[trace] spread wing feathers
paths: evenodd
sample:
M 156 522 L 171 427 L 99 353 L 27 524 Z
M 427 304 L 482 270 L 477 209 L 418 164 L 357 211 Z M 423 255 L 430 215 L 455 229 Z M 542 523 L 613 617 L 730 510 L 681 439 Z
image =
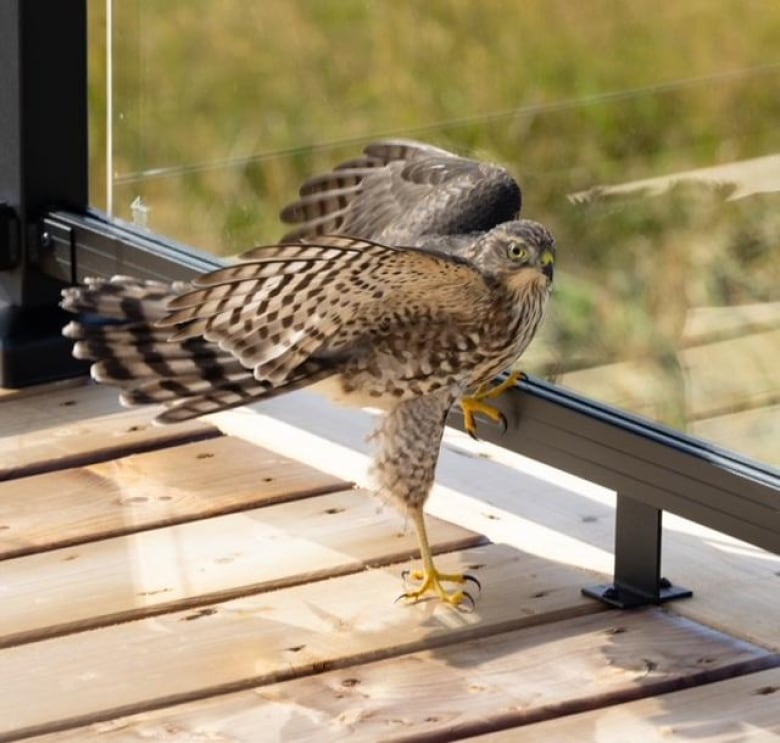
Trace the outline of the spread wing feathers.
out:
M 418 321 L 433 314 L 454 316 L 468 307 L 470 319 L 489 295 L 484 278 L 469 264 L 454 257 L 416 250 L 391 248 L 365 240 L 333 236 L 319 239 L 317 245 L 305 243 L 266 247 L 248 252 L 249 261 L 208 274 L 194 281 L 197 288 L 170 301 L 170 313 L 157 325 L 176 328 L 169 341 L 178 343 L 201 336 L 237 358 L 243 367 L 254 369 L 255 380 L 280 384 L 308 358 L 330 359 L 343 358 L 373 334 L 378 334 L 380 320 L 401 313 Z M 233 301 L 233 287 L 240 293 L 242 301 Z
M 327 360 L 310 360 L 305 362 L 292 372 L 282 384 L 276 385 L 270 382 L 255 380 L 250 372 L 232 382 L 228 382 L 220 385 L 204 384 L 204 380 L 169 380 L 169 384 L 164 385 L 165 380 L 160 380 L 158 385 L 150 385 L 145 392 L 155 398 L 141 402 L 172 400 L 167 410 L 157 416 L 156 421 L 164 423 L 180 422 L 204 415 L 268 399 L 308 386 L 333 374 L 332 364 Z M 177 385 L 177 381 L 183 386 L 187 396 L 185 397 Z
M 447 415 L 458 396 L 453 391 L 446 388 L 428 395 L 414 398 L 399 403 L 382 418 L 372 437 L 377 446 L 373 463 L 372 472 L 382 492 L 398 500 L 399 504 L 406 507 L 422 507 L 433 484 L 441 440 Z
M 476 162 L 438 148 L 406 140 L 389 140 L 368 145 L 361 157 L 342 163 L 332 171 L 307 180 L 300 189 L 300 199 L 284 208 L 280 215 L 283 222 L 300 225 L 283 236 L 283 243 L 315 238 L 320 235 L 338 233 L 394 244 L 414 245 L 420 237 L 427 235 L 448 235 L 486 230 L 516 217 L 521 207 L 521 191 L 515 180 L 500 166 Z
M 62 306 L 69 311 L 82 314 L 82 319 L 68 324 L 63 330 L 64 335 L 76 341 L 73 352 L 76 357 L 94 361 L 90 372 L 97 381 L 118 386 L 122 403 L 128 405 L 162 403 L 168 408 L 155 419 L 160 422 L 176 422 L 265 399 L 311 384 L 333 374 L 333 364 L 328 360 L 313 360 L 303 363 L 280 384 L 256 381 L 251 370 L 241 365 L 237 358 L 214 343 L 198 336 L 175 342 L 170 339 L 170 329 L 156 326 L 155 322 L 165 315 L 167 303 L 187 289 L 190 285 L 140 281 L 124 277 L 115 277 L 109 281 L 98 279 L 89 280 L 85 286 L 68 288 L 63 291 Z M 97 324 L 108 319 L 111 324 Z

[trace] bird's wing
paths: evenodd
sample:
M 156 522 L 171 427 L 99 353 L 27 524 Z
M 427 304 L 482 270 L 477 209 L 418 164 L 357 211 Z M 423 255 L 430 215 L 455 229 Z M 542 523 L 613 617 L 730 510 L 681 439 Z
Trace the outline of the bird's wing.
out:
M 324 234 L 339 234 L 376 240 L 393 245 L 414 245 L 420 237 L 428 235 L 453 235 L 487 230 L 518 215 L 521 207 L 521 191 L 515 179 L 502 167 L 460 157 L 445 150 L 406 140 L 389 140 L 367 145 L 362 157 L 343 163 L 330 172 L 310 178 L 301 187 L 299 200 L 285 207 L 279 215 L 283 222 L 298 225 L 284 236 L 282 241 L 310 240 Z
M 472 322 L 491 294 L 487 281 L 473 265 L 451 256 L 410 249 L 396 249 L 365 240 L 341 237 L 322 237 L 316 243 L 293 243 L 256 248 L 243 255 L 241 262 L 195 279 L 195 290 L 176 297 L 169 304 L 169 313 L 158 325 L 177 328 L 170 341 L 202 337 L 235 356 L 243 367 L 254 369 L 255 379 L 278 385 L 307 360 L 344 358 L 374 333 L 381 332 L 380 321 L 413 327 L 441 317 Z

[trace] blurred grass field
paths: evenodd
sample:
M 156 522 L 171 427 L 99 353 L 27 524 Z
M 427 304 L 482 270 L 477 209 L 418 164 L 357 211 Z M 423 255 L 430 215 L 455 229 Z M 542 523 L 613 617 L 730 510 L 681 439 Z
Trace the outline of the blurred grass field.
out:
M 620 360 L 652 360 L 653 374 L 669 380 L 659 405 L 642 412 L 684 429 L 689 417 L 678 356 L 689 307 L 780 302 L 780 205 L 777 192 L 730 202 L 731 184 L 684 183 L 649 199 L 641 193 L 573 202 L 568 195 L 590 189 L 780 153 L 780 3 L 763 0 L 594 0 L 582 4 L 568 0 L 118 0 L 113 3 L 112 163 L 106 159 L 106 0 L 91 0 L 92 201 L 105 210 L 110 187 L 114 216 L 131 221 L 131 203 L 140 197 L 149 210 L 148 228 L 223 256 L 278 238 L 282 231 L 276 216 L 304 178 L 354 155 L 365 142 L 384 136 L 412 137 L 508 166 L 524 186 L 524 214 L 552 226 L 560 245 L 560 279 L 544 337 L 531 349 L 530 369 L 551 377 Z

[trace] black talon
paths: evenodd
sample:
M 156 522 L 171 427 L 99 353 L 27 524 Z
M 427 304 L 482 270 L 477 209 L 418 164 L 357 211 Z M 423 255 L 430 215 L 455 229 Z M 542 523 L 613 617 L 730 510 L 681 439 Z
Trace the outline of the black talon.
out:
M 502 434 L 506 433 L 508 429 L 508 423 L 506 417 L 503 413 L 499 411 L 498 413 L 500 422 L 502 429 Z
M 474 431 L 469 430 L 467 431 L 470 437 L 475 441 L 480 441 L 480 440 Z
M 395 599 L 393 603 L 396 604 L 403 599 L 408 599 L 410 594 L 406 593 L 402 593 Z
M 476 603 L 474 599 L 470 593 L 464 591 L 463 594 L 464 600 L 466 599 L 470 602 L 471 606 L 467 611 L 472 613 L 476 607 Z M 465 609 L 462 604 L 457 608 Z
M 468 574 L 464 574 L 463 577 L 464 581 L 472 581 L 477 587 L 481 593 L 482 586 L 479 580 L 475 576 Z
M 416 578 L 411 570 L 405 569 L 401 574 L 402 581 L 410 584 L 415 585 L 418 580 L 423 582 L 424 578 L 418 579 Z

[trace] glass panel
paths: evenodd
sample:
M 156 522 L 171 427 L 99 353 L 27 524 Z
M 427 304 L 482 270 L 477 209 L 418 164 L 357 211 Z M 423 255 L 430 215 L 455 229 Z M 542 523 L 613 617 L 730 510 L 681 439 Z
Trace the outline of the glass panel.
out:
M 366 141 L 389 135 L 411 137 L 507 165 L 523 184 L 526 215 L 547 223 L 557 234 L 560 253 L 554 302 L 543 332 L 522 363 L 525 368 L 575 390 L 767 462 L 780 462 L 780 4 L 757 0 L 679 0 L 571 3 L 567 0 L 473 2 L 469 0 L 265 0 L 251 4 L 242 0 L 93 0 L 92 84 L 94 173 L 93 202 L 115 216 L 215 253 L 228 254 L 281 236 L 277 215 L 305 177 L 355 155 Z

